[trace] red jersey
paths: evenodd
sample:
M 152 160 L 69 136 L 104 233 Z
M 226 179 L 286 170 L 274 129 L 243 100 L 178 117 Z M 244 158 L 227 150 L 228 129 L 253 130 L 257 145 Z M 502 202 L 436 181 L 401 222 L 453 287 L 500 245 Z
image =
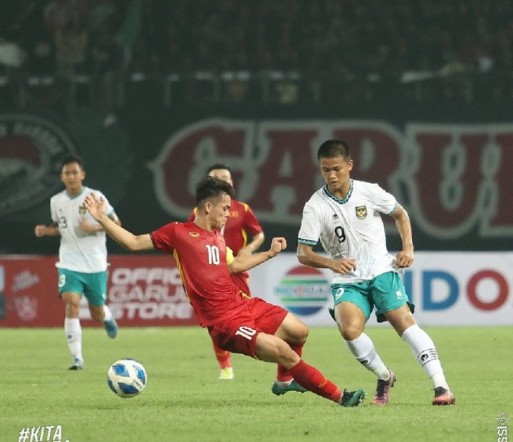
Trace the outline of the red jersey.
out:
M 232 199 L 229 214 L 223 233 L 227 245 L 233 252 L 236 256 L 240 250 L 248 244 L 248 235 L 254 236 L 263 231 L 262 227 L 248 204 Z M 187 220 L 189 221 L 193 221 L 195 217 L 196 208 Z
M 173 255 L 177 264 L 185 291 L 194 310 L 199 322 L 202 327 L 210 326 L 237 313 L 246 301 L 241 295 L 238 286 L 233 282 L 227 263 L 233 259 L 233 255 L 227 249 L 224 237 L 219 230 L 207 231 L 192 222 L 181 223 L 174 222 L 165 225 L 154 231 L 150 235 L 155 248 Z
M 248 234 L 252 236 L 262 232 L 263 230 L 257 218 L 248 204 L 232 199 L 228 219 L 222 231 L 225 239 L 226 245 L 232 250 L 234 255 L 238 254 L 240 250 L 248 244 Z M 250 294 L 249 279 L 249 274 L 247 271 L 231 275 L 234 282 L 237 284 L 241 291 L 249 295 Z M 196 210 L 195 208 L 187 221 L 194 221 Z

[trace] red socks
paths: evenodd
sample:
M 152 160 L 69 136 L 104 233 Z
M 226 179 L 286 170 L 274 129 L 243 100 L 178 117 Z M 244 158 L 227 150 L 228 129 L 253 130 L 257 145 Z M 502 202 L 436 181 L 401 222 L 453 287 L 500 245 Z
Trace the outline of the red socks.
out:
M 293 378 L 291 371 L 280 365 L 278 365 L 277 370 L 277 374 L 276 379 L 279 381 L 287 382 L 292 380 Z M 304 344 L 304 343 L 300 344 L 289 344 L 289 345 L 301 358 Z
M 213 345 L 216 357 L 217 360 L 221 369 L 228 368 L 226 367 L 231 367 L 231 353 L 218 347 L 214 344 Z
M 340 388 L 329 380 L 316 368 L 307 364 L 302 360 L 288 371 L 299 384 L 306 389 L 314 393 L 338 403 L 341 397 L 342 393 Z

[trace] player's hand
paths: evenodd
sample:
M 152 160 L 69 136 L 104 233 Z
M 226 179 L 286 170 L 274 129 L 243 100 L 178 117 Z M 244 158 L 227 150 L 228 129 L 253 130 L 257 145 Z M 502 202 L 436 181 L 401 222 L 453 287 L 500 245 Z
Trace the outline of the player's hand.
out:
M 346 274 L 351 273 L 355 271 L 357 267 L 355 259 L 342 259 L 340 260 L 335 260 L 333 261 L 333 265 L 331 268 L 335 273 Z
M 285 250 L 287 245 L 286 240 L 284 237 L 274 237 L 272 240 L 271 246 L 269 250 L 271 254 L 271 256 L 275 256 L 279 254 L 281 251 Z
M 99 197 L 93 193 L 91 193 L 85 197 L 84 202 L 84 206 L 95 220 L 97 221 L 105 214 L 106 202 L 104 198 Z
M 36 225 L 34 231 L 36 237 L 42 237 L 46 235 L 46 231 L 47 227 L 46 225 Z
M 409 267 L 413 264 L 414 258 L 414 256 L 413 251 L 401 251 L 397 253 L 394 263 L 395 268 L 405 268 Z

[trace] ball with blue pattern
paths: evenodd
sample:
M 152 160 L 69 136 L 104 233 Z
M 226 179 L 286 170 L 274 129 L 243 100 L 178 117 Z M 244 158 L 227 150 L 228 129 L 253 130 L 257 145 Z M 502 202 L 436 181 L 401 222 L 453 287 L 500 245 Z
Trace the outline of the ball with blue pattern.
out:
M 147 375 L 144 366 L 139 362 L 133 359 L 126 358 L 117 361 L 112 364 L 107 373 L 107 382 L 110 389 L 118 396 L 122 398 L 131 398 L 137 395 L 143 391 L 147 383 Z

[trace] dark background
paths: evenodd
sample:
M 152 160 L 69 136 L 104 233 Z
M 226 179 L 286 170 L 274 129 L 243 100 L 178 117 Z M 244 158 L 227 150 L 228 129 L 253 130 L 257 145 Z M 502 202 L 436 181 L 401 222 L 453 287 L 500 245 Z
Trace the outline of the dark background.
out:
M 386 0 L 252 1 L 62 0 L 46 1 L 2 1 L 0 15 L 5 26 L 0 29 L 0 116 L 13 113 L 43 116 L 59 125 L 74 141 L 76 148 L 85 159 L 89 185 L 105 191 L 128 230 L 145 233 L 170 220 L 155 198 L 151 171 L 146 167 L 173 133 L 195 122 L 209 118 L 239 119 L 244 121 L 361 120 L 383 121 L 402 131 L 409 122 L 440 124 L 513 124 L 513 3 L 509 1 Z M 35 239 L 33 225 L 49 222 L 49 196 L 29 207 L 0 217 L 0 252 L 9 253 L 56 254 L 58 238 Z M 484 238 L 476 230 L 449 240 L 426 235 L 413 220 L 416 250 L 512 250 L 512 235 Z M 298 226 L 286 226 L 271 221 L 263 224 L 268 237 L 284 234 L 294 250 Z M 0 149 L 0 196 L 13 192 L 7 167 L 10 156 Z M 398 237 L 390 236 L 389 248 L 398 248 Z M 110 252 L 123 252 L 117 245 L 110 243 Z

